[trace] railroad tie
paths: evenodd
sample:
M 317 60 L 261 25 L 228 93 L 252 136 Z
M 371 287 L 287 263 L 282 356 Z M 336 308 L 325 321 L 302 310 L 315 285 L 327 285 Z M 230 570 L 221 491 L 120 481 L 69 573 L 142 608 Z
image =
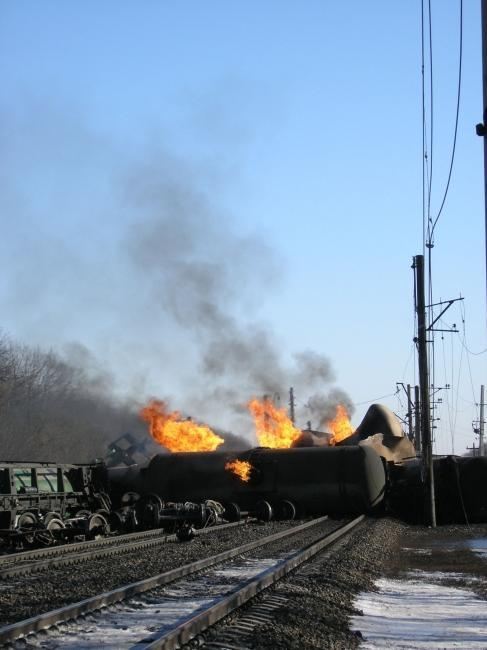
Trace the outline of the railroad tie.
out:
M 248 609 L 246 614 L 240 617 L 223 628 L 222 632 L 218 635 L 217 640 L 212 640 L 207 642 L 203 645 L 204 650 L 220 650 L 224 649 L 229 650 L 249 650 L 249 645 L 244 645 L 256 628 L 267 624 L 273 620 L 272 613 L 287 603 L 288 598 L 274 594 L 270 594 L 261 602 L 256 603 Z

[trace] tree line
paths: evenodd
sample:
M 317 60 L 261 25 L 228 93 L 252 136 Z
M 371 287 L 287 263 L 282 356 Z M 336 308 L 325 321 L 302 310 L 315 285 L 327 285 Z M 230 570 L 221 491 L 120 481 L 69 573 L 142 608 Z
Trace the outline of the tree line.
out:
M 0 460 L 75 462 L 89 462 L 106 454 L 107 445 L 123 433 L 129 431 L 143 437 L 148 435 L 134 405 L 119 402 L 108 392 L 100 379 L 85 369 L 65 360 L 55 353 L 19 344 L 0 332 Z

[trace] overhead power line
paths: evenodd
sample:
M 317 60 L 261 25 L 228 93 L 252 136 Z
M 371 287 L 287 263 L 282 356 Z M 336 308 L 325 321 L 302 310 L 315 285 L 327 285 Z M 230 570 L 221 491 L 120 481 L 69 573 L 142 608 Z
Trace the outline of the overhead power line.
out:
M 435 227 L 441 215 L 447 197 L 451 179 L 455 156 L 458 128 L 461 93 L 462 70 L 463 48 L 463 0 L 460 0 L 459 39 L 459 58 L 458 71 L 457 94 L 456 110 L 454 134 L 449 170 L 448 177 L 441 205 L 432 227 L 430 239 L 432 239 Z

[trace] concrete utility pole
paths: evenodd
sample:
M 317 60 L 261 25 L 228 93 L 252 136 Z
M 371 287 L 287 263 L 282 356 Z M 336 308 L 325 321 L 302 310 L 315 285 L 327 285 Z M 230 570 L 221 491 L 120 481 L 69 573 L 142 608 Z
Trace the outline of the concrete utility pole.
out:
M 477 447 L 476 449 L 474 442 L 471 448 L 467 446 L 467 450 L 472 451 L 472 456 L 475 457 L 479 455 L 479 454 L 475 452 L 477 452 L 479 451 Z
M 424 255 L 418 255 L 414 257 L 413 266 L 415 273 L 415 284 L 416 308 L 418 323 L 418 335 L 417 340 L 421 406 L 421 434 L 423 469 L 425 482 L 425 490 L 426 494 L 425 507 L 427 518 L 432 527 L 436 527 L 436 513 L 434 483 L 434 474 L 430 419 L 429 388 L 429 377 L 426 334 L 427 332 L 425 306 L 424 265 Z
M 408 403 L 407 413 L 406 417 L 408 426 L 408 436 L 409 440 L 414 441 L 413 427 L 412 414 L 413 409 L 413 405 L 411 397 L 411 387 L 409 383 L 406 388 L 403 382 L 396 382 L 397 391 L 399 386 L 401 386 L 406 394 Z
M 480 411 L 479 434 L 479 456 L 485 456 L 484 449 L 484 385 L 481 385 L 480 400 Z
M 290 418 L 293 425 L 295 424 L 295 404 L 294 391 L 292 386 L 289 391 L 289 400 Z
M 412 409 L 411 390 L 411 386 L 409 383 L 407 386 L 408 412 L 407 410 L 408 424 L 408 436 L 410 441 L 414 440 L 413 430 Z
M 482 35 L 482 64 L 483 74 L 482 78 L 483 84 L 483 123 L 476 124 L 476 133 L 484 138 L 484 194 L 485 228 L 484 232 L 485 242 L 485 251 L 486 265 L 485 270 L 486 276 L 486 299 L 487 297 L 487 138 L 485 137 L 487 134 L 487 0 L 481 0 L 481 13 Z
M 419 386 L 415 385 L 414 389 L 415 395 L 415 433 L 414 435 L 415 447 L 417 454 L 421 454 L 422 450 L 421 445 L 421 430 L 420 407 L 420 395 Z

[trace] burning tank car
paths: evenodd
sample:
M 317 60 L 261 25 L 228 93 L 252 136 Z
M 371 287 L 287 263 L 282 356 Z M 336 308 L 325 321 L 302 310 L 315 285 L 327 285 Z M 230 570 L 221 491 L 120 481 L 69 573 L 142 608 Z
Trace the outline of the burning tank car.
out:
M 259 448 L 241 452 L 188 452 L 156 455 L 145 468 L 114 468 L 108 472 L 116 491 L 129 488 L 139 494 L 149 494 L 175 501 L 186 499 L 194 501 L 215 500 L 225 505 L 227 518 L 237 519 L 240 508 L 254 513 L 263 519 L 280 518 L 292 518 L 296 515 L 331 514 L 337 515 L 370 512 L 380 507 L 384 497 L 386 478 L 384 463 L 374 449 L 358 446 L 349 447 L 277 449 Z M 236 460 L 249 464 L 249 473 L 245 480 L 225 467 Z
M 20 547 L 39 544 L 45 545 L 61 541 L 69 541 L 75 538 L 92 538 L 109 530 L 110 512 L 110 499 L 103 489 L 106 478 L 105 467 L 98 465 L 84 465 L 44 463 L 0 462 L 0 542 L 7 546 Z
M 290 518 L 296 515 L 319 514 L 343 515 L 361 513 L 386 513 L 414 523 L 426 522 L 424 509 L 425 497 L 421 463 L 412 442 L 406 437 L 395 415 L 386 406 L 375 404 L 370 406 L 363 420 L 352 436 L 332 447 L 326 446 L 322 433 L 305 430 L 295 448 L 285 449 L 260 448 L 237 452 L 195 452 L 156 454 L 151 460 L 134 464 L 129 455 L 125 458 L 128 466 L 109 469 L 114 492 L 132 491 L 143 495 L 174 500 L 190 499 L 197 501 L 209 498 L 222 502 L 226 508 L 225 517 L 237 519 L 241 510 L 257 514 L 261 519 Z M 439 523 L 487 522 L 487 491 L 480 486 L 487 485 L 487 458 L 446 456 L 435 459 L 434 464 L 437 519 Z M 228 469 L 236 465 L 244 469 L 240 476 Z

